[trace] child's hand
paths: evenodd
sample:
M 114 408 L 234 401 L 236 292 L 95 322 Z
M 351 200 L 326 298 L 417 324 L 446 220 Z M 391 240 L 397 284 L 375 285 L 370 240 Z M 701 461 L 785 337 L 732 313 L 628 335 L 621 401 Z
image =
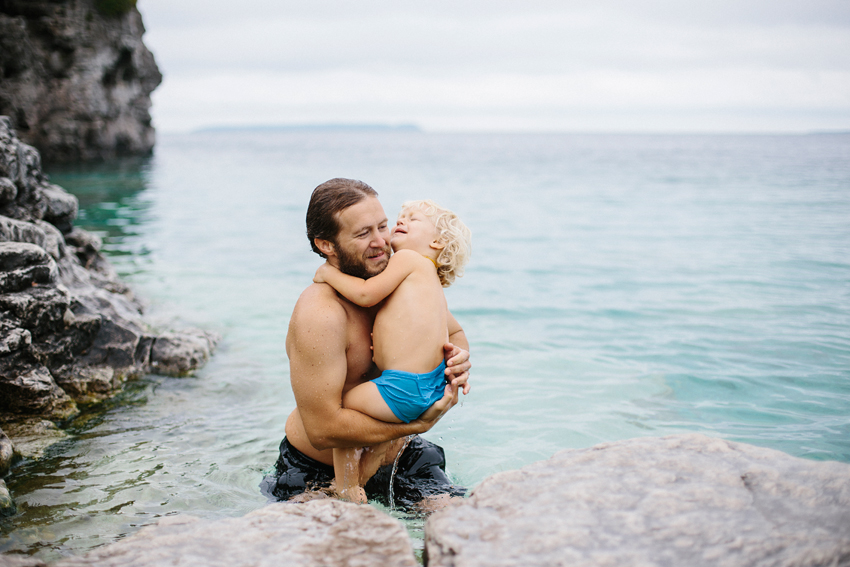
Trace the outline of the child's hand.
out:
M 317 283 L 327 283 L 327 278 L 329 273 L 337 270 L 338 269 L 326 262 L 317 269 L 312 282 Z
M 332 268 L 327 263 L 323 263 L 317 270 L 314 276 L 313 281 L 315 283 L 325 283 L 324 275 L 328 268 Z

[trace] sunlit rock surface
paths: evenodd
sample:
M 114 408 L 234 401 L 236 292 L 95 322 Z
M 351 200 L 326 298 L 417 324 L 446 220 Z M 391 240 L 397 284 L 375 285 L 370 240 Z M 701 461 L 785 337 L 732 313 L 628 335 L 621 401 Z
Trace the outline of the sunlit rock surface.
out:
M 413 567 L 417 565 L 407 533 L 401 523 L 368 505 L 361 506 L 326 498 L 302 504 L 284 503 L 272 504 L 239 518 L 214 521 L 205 521 L 183 516 L 168 517 L 128 538 L 95 550 L 86 555 L 54 563 L 53 567 L 156 567 L 160 566 L 251 567 L 308 567 L 317 566 L 336 567 Z
M 3 0 L 0 4 L 0 114 L 9 115 L 24 141 L 38 148 L 48 161 L 76 161 L 147 153 L 153 148 L 155 135 L 150 116 L 150 94 L 163 79 L 153 57 L 142 41 L 144 29 L 140 13 L 135 7 L 120 15 L 108 15 L 98 9 L 96 0 Z M 0 180 L 0 198 L 10 188 Z
M 432 515 L 425 527 L 427 565 L 460 567 L 524 565 L 617 566 L 810 566 L 850 564 L 850 464 L 799 459 L 777 451 L 691 434 L 661 438 L 649 438 L 602 444 L 589 449 L 561 451 L 548 460 L 489 477 L 464 502 Z

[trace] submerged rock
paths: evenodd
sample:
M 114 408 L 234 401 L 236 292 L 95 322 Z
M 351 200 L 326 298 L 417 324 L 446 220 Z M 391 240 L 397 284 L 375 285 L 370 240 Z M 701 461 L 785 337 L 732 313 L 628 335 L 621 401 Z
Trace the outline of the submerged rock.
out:
M 199 330 L 190 330 L 179 333 L 163 333 L 156 337 L 151 352 L 151 368 L 153 372 L 171 376 L 183 376 L 204 365 L 209 359 L 218 339 L 214 334 Z
M 4 480 L 0 477 L 0 517 L 5 517 L 14 515 L 17 512 L 16 507 L 7 488 Z
M 53 567 L 154 567 L 158 566 L 253 567 L 301 566 L 350 567 L 396 566 L 413 567 L 417 565 L 406 530 L 400 522 L 369 506 L 361 506 L 327 498 L 302 504 L 274 503 L 239 518 L 214 521 L 204 521 L 184 516 L 167 517 L 123 540 L 97 549 L 83 556 L 60 561 Z
M 152 55 L 142 42 L 144 26 L 134 2 L 104 2 L 100 0 L 3 0 L 0 6 L 0 113 L 11 116 L 23 140 L 36 146 L 49 161 L 76 161 L 148 153 L 154 145 L 154 130 L 149 112 L 150 94 L 163 80 Z M 62 228 L 69 214 L 68 206 L 77 206 L 59 192 L 56 199 L 49 200 L 44 218 Z M 14 193 L 14 188 L 0 178 L 0 203 Z M 105 3 L 114 6 L 125 4 L 126 10 L 104 10 Z
M 14 447 L 11 441 L 4 431 L 0 428 L 0 477 L 3 477 L 9 470 L 12 464 L 15 454 Z
M 850 554 L 850 465 L 836 462 L 819 462 L 791 457 L 778 451 L 691 434 L 659 438 L 645 438 L 599 445 L 588 449 L 561 451 L 550 459 L 485 479 L 467 500 L 434 514 L 425 524 L 426 565 L 456 567 L 525 565 L 624 566 L 652 565 L 689 566 L 795 566 L 846 565 Z
M 51 421 L 36 417 L 29 417 L 11 416 L 13 420 L 0 423 L 10 438 L 14 440 L 13 450 L 14 454 L 13 460 L 17 457 L 33 459 L 38 459 L 42 457 L 45 450 L 52 445 L 67 438 L 68 434 Z

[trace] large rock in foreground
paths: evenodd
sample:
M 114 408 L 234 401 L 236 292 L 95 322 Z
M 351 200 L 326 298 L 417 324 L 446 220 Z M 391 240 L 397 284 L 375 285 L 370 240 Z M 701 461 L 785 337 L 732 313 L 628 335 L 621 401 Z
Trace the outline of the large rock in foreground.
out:
M 661 438 L 649 438 L 602 444 L 589 449 L 561 451 L 548 460 L 489 477 L 464 502 L 432 515 L 425 527 L 427 565 L 460 567 L 524 565 L 615 566 L 793 566 L 850 565 L 850 464 L 802 460 L 777 451 L 691 434 Z
M 144 528 L 135 535 L 82 556 L 58 562 L 53 567 L 154 567 L 161 566 L 248 567 L 309 566 L 344 567 L 413 567 L 417 565 L 406 530 L 398 521 L 369 506 L 360 506 L 326 498 L 302 504 L 284 503 L 272 504 L 239 518 L 214 521 L 203 521 L 184 516 L 166 517 L 156 525 Z
M 149 112 L 150 94 L 163 79 L 152 55 L 142 42 L 144 30 L 141 16 L 133 2 L 106 2 L 102 0 L 2 0 L 0 6 L 0 113 L 11 116 L 15 127 L 26 142 L 37 147 L 48 161 L 73 161 L 148 153 L 154 144 L 154 133 Z

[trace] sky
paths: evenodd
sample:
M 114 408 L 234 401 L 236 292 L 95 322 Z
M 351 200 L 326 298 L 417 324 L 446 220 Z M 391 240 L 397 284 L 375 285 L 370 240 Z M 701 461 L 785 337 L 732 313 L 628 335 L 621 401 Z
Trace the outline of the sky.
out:
M 416 125 L 427 131 L 632 132 L 797 132 L 850 130 L 850 0 L 426 0 L 359 0 L 239 0 L 137 0 L 147 31 L 144 37 L 165 78 L 152 96 L 154 125 L 160 132 L 183 132 L 211 126 L 335 124 Z

